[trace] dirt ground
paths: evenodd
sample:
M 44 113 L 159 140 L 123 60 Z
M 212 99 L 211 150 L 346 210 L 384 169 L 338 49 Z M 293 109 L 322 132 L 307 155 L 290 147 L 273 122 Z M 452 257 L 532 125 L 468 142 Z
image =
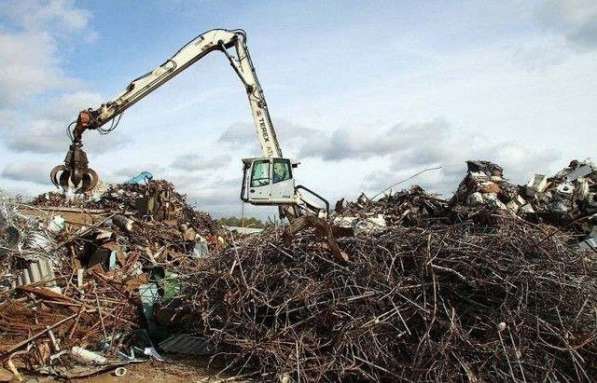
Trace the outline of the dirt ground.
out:
M 128 370 L 123 377 L 116 377 L 113 369 L 93 376 L 77 379 L 70 380 L 71 382 L 82 383 L 137 383 L 146 382 L 169 383 L 185 383 L 192 382 L 203 383 L 234 382 L 247 382 L 247 380 L 238 380 L 230 375 L 219 377 L 216 375 L 219 370 L 212 368 L 212 375 L 208 371 L 208 360 L 199 358 L 172 358 L 166 362 L 157 362 L 153 361 L 143 363 L 131 364 L 124 367 Z M 31 383 L 40 383 L 63 382 L 68 380 L 45 376 L 36 376 L 24 374 L 24 382 Z

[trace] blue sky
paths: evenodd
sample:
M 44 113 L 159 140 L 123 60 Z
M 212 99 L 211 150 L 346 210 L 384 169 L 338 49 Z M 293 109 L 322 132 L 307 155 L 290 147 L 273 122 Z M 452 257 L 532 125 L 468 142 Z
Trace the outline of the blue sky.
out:
M 62 161 L 68 144 L 64 129 L 81 108 L 96 107 L 121 91 L 131 80 L 157 66 L 194 36 L 213 28 L 245 28 L 248 42 L 285 154 L 303 161 L 296 173 L 297 179 L 333 200 L 343 197 L 353 198 L 362 191 L 372 194 L 424 168 L 443 166 L 412 181 L 434 191 L 449 195 L 464 172 L 466 159 L 489 159 L 502 164 L 508 177 L 523 183 L 533 172 L 553 172 L 574 159 L 595 158 L 597 114 L 597 5 L 594 1 L 428 1 L 265 1 L 237 2 L 215 1 L 176 1 L 162 2 L 1 0 L 0 9 L 0 125 L 0 188 L 17 193 L 33 194 L 53 189 L 46 177 L 51 167 Z M 118 129 L 108 137 L 89 132 L 84 139 L 92 166 L 106 182 L 119 182 L 145 169 L 170 180 L 201 207 L 217 215 L 239 214 L 240 158 L 259 154 L 244 90 L 222 54 L 213 53 L 127 111 Z M 264 216 L 272 209 L 250 208 L 248 213 Z

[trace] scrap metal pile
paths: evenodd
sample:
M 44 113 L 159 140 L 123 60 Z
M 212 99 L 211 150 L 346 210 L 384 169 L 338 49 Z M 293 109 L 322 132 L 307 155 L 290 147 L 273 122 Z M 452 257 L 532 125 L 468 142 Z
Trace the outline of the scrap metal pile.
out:
M 499 166 L 485 161 L 470 161 L 468 172 L 451 201 L 415 188 L 386 195 L 375 202 L 362 195 L 357 201 L 337 204 L 335 214 L 326 221 L 311 217 L 300 224 L 307 229 L 291 235 L 286 227 L 268 228 L 260 234 L 239 236 L 224 232 L 207 214 L 197 212 L 165 181 L 116 185 L 74 201 L 58 193 L 42 194 L 29 204 L 2 197 L 0 207 L 0 359 L 16 378 L 23 369 L 69 378 L 78 377 L 175 352 L 206 356 L 229 373 L 261 381 L 348 381 L 591 382 L 597 375 L 597 285 L 596 218 L 597 168 L 592 163 L 575 161 L 553 177 L 535 176 L 527 186 L 509 184 Z
M 384 196 L 378 201 L 369 201 L 363 194 L 357 201 L 337 206 L 337 210 L 344 214 L 358 214 L 362 216 L 371 216 L 375 214 L 386 214 L 389 223 L 409 226 L 437 222 L 449 223 L 465 220 L 479 210 L 494 208 L 497 214 L 508 216 L 513 214 L 528 221 L 539 223 L 548 223 L 567 231 L 572 231 L 580 234 L 590 232 L 595 225 L 595 213 L 597 213 L 597 166 L 588 161 L 582 162 L 575 160 L 552 177 L 538 174 L 533 176 L 527 185 L 515 185 L 507 181 L 500 166 L 486 161 L 467 161 L 468 171 L 451 200 L 446 200 L 425 192 L 422 188 L 416 186 L 411 189 Z
M 175 192 L 172 185 L 164 181 L 151 181 L 146 184 L 115 185 L 103 193 L 99 199 L 72 201 L 57 193 L 39 195 L 30 205 L 3 196 L 0 206 L 0 255 L 2 259 L 2 273 L 0 280 L 0 359 L 18 379 L 20 368 L 69 378 L 88 375 L 105 369 L 145 360 L 151 356 L 159 358 L 145 330 L 151 320 L 153 303 L 168 293 L 168 270 L 192 269 L 199 257 L 222 246 L 219 236 L 219 225 L 206 214 L 193 210 L 181 195 Z
M 183 319 L 174 324 L 206 336 L 216 360 L 225 362 L 231 370 L 256 373 L 257 380 L 284 381 L 434 381 L 592 382 L 597 376 L 597 259 L 596 250 L 578 245 L 596 219 L 589 193 L 595 193 L 597 169 L 571 180 L 569 175 L 579 168 L 573 164 L 529 195 L 534 185 L 515 187 L 504 181 L 500 167 L 487 162 L 470 162 L 468 174 L 452 201 L 445 201 L 416 187 L 372 202 L 363 196 L 356 202 L 337 205 L 342 214 L 333 221 L 353 229 L 354 234 L 338 238 L 336 242 L 347 260 L 343 262 L 317 232 L 307 230 L 291 238 L 274 228 L 259 236 L 246 238 L 220 254 L 209 257 L 201 269 L 184 281 L 184 301 L 177 304 Z M 571 184 L 582 192 L 559 194 L 563 182 Z M 510 201 L 523 199 L 534 209 L 511 206 Z M 522 214 L 535 214 L 527 220 Z M 549 217 L 551 224 L 541 222 Z
M 451 205 L 464 204 L 468 206 L 483 206 L 490 205 L 502 210 L 507 210 L 523 218 L 536 222 L 547 222 L 557 226 L 565 226 L 569 230 L 575 230 L 579 232 L 590 231 L 594 225 L 594 215 L 597 211 L 597 166 L 589 161 L 583 161 L 572 160 L 568 166 L 551 177 L 539 174 L 534 175 L 526 185 L 522 186 L 513 185 L 503 178 L 503 169 L 499 166 L 486 161 L 468 161 L 468 174 L 459 186 L 457 191 L 450 201 Z

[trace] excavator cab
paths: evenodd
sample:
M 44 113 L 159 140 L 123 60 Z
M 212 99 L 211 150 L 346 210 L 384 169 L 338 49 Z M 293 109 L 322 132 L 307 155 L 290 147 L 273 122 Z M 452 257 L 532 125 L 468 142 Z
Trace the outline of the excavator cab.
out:
M 241 190 L 241 199 L 246 202 L 256 205 L 268 205 L 291 204 L 297 203 L 295 181 L 292 174 L 292 168 L 296 166 L 289 159 L 260 157 L 256 158 L 243 159 L 243 182 Z
M 241 191 L 241 200 L 254 205 L 276 205 L 280 207 L 282 216 L 287 217 L 291 216 L 296 217 L 309 214 L 319 217 L 325 217 L 329 215 L 329 202 L 321 196 L 303 185 L 296 185 L 293 176 L 293 169 L 297 167 L 299 163 L 280 157 L 260 157 L 243 159 L 243 181 Z

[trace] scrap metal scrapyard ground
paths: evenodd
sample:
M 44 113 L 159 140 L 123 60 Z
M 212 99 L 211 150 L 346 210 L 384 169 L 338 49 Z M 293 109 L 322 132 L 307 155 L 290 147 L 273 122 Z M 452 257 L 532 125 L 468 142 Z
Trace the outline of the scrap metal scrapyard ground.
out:
M 556 175 L 534 175 L 525 186 L 509 183 L 500 165 L 482 160 L 466 161 L 467 173 L 449 201 L 416 186 L 370 198 L 363 194 L 355 201 L 338 201 L 333 212 L 324 198 L 294 181 L 295 162 L 283 156 L 248 50 L 245 31 L 212 30 L 195 38 L 155 70 L 132 81 L 120 95 L 97 108 L 82 111 L 69 130 L 72 140 L 65 162 L 53 170 L 50 177 L 61 190 L 39 195 L 30 201 L 0 195 L 0 256 L 3 260 L 0 281 L 0 380 L 53 379 L 188 381 L 324 382 L 346 381 L 467 382 L 592 382 L 597 374 L 597 164 L 573 160 Z M 234 232 L 222 226 L 207 213 L 196 210 L 167 180 L 155 180 L 147 173 L 126 182 L 98 188 L 98 174 L 89 167 L 82 143 L 82 133 L 90 129 L 108 133 L 116 127 L 122 112 L 212 51 L 223 51 L 246 90 L 263 156 L 243 160 L 242 200 L 251 204 L 277 206 L 289 225 L 271 225 L 258 232 Z

